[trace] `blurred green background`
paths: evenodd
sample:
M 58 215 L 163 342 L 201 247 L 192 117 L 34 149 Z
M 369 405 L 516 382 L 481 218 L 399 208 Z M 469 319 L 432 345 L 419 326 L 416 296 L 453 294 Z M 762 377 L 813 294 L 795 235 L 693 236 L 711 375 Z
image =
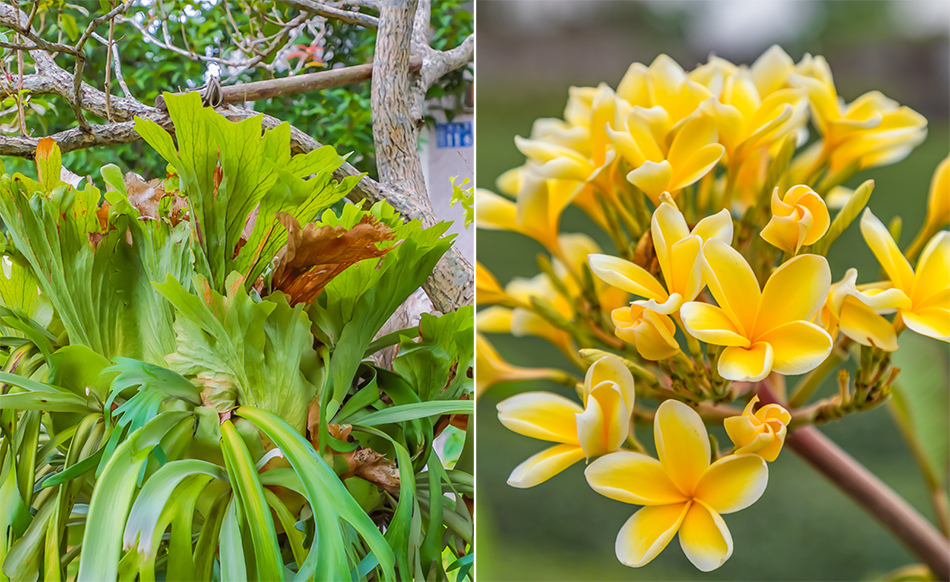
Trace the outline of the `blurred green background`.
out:
M 877 184 L 869 206 L 886 224 L 895 214 L 903 218 L 902 246 L 909 244 L 923 220 L 930 179 L 937 164 L 950 150 L 948 119 L 950 60 L 950 2 L 946 1 L 728 1 L 589 2 L 477 1 L 477 186 L 492 189 L 499 173 L 524 162 L 513 143 L 514 135 L 528 135 L 534 118 L 561 117 L 569 86 L 608 83 L 614 88 L 632 61 L 648 64 L 660 53 L 667 53 L 689 70 L 713 52 L 736 63 L 750 63 L 771 44 L 778 43 L 797 61 L 805 52 L 827 56 L 840 94 L 848 101 L 874 89 L 924 114 L 930 122 L 927 140 L 901 163 L 860 173 L 849 186 L 873 177 Z M 568 392 L 546 382 L 496 386 L 478 400 L 477 497 L 478 574 L 479 580 L 873 580 L 917 560 L 878 524 L 789 450 L 770 466 L 769 488 L 754 506 L 725 518 L 735 542 L 734 556 L 721 568 L 705 575 L 691 566 L 674 540 L 660 556 L 644 568 L 632 569 L 619 564 L 613 552 L 616 533 L 637 507 L 603 498 L 586 486 L 582 463 L 534 489 L 520 490 L 506 486 L 507 475 L 518 463 L 545 447 L 545 443 L 509 432 L 496 419 L 495 404 L 518 391 L 537 390 Z M 889 405 L 820 428 L 933 521 L 934 513 L 921 472 L 894 421 Z M 905 332 L 897 358 L 903 369 L 900 381 L 907 391 L 930 389 L 930 443 L 938 459 L 946 459 L 948 362 L 947 345 Z M 540 245 L 520 235 L 479 230 L 476 256 L 504 285 L 514 276 L 534 276 Z M 829 257 L 835 281 L 851 266 L 859 270 L 859 283 L 877 279 L 879 267 L 854 224 L 835 244 Z M 489 338 L 507 360 L 519 365 L 567 367 L 564 357 L 544 341 L 493 335 Z M 562 222 L 563 232 L 593 232 L 584 214 L 570 208 Z M 637 428 L 641 440 L 653 441 L 649 427 Z M 828 383 L 818 396 L 830 395 L 834 388 Z M 946 462 L 940 476 L 946 482 Z

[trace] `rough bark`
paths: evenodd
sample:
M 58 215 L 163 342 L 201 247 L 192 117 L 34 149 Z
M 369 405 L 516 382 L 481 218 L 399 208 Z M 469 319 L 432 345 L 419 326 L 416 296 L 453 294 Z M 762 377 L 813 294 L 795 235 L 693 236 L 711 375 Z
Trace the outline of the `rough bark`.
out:
M 422 122 L 421 113 L 415 105 L 418 93 L 412 90 L 409 72 L 410 54 L 416 6 L 416 0 L 383 0 L 380 4 L 379 26 L 374 61 L 371 101 L 374 140 L 376 148 L 378 173 L 382 184 L 389 192 L 388 200 L 405 208 L 409 216 L 421 218 L 426 226 L 434 224 L 435 216 L 428 197 L 418 149 L 418 133 Z M 454 310 L 457 306 L 474 303 L 474 281 L 472 265 L 453 247 L 439 263 L 424 287 L 436 308 L 443 312 Z

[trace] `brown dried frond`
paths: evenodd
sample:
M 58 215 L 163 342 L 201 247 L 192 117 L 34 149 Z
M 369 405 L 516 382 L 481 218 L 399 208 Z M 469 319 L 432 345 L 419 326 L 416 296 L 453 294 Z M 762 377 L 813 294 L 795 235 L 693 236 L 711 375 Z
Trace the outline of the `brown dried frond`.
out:
M 301 228 L 296 219 L 285 213 L 279 213 L 278 218 L 289 234 L 286 249 L 276 269 L 272 280 L 274 289 L 284 292 L 288 297 L 291 304 L 310 303 L 320 293 L 327 283 L 348 267 L 364 259 L 381 257 L 388 252 L 389 248 L 378 249 L 377 243 L 392 240 L 396 237 L 389 227 L 369 215 L 364 216 L 360 222 L 350 229 L 325 225 L 321 226 L 311 225 Z

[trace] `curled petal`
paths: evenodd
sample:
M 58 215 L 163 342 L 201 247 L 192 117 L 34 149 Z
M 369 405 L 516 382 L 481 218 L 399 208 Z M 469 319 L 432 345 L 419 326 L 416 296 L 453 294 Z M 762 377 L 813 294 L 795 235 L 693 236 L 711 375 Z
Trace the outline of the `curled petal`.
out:
M 628 503 L 640 505 L 664 505 L 685 502 L 688 498 L 680 492 L 667 475 L 659 461 L 647 455 L 635 452 L 619 451 L 602 457 L 592 462 L 584 472 L 590 486 L 599 493 L 609 498 Z
M 585 376 L 585 387 L 588 391 L 605 382 L 612 382 L 617 386 L 623 397 L 628 413 L 628 417 L 633 413 L 635 394 L 634 379 L 630 371 L 619 358 L 612 356 L 605 356 L 595 362 L 589 367 Z
M 718 371 L 722 377 L 734 381 L 757 382 L 765 378 L 772 369 L 773 359 L 773 351 L 771 345 L 765 342 L 758 342 L 747 348 L 739 347 L 726 347 L 721 354 L 718 363 Z
M 633 170 L 627 174 L 627 180 L 646 194 L 654 204 L 658 204 L 660 195 L 664 192 L 671 190 L 670 185 L 673 175 L 673 170 L 669 161 L 663 160 L 659 162 L 646 161 L 639 167 Z
M 691 503 L 685 502 L 680 504 L 676 504 L 644 507 L 635 513 L 621 528 L 616 541 L 615 549 L 618 560 L 625 565 L 632 567 L 640 567 L 652 561 L 669 543 L 683 522 Z
M 576 414 L 577 439 L 587 458 L 603 455 L 618 449 L 627 437 L 629 428 L 629 416 L 625 402 L 618 386 L 612 382 L 603 382 L 590 390 L 584 412 Z
M 699 501 L 693 501 L 680 527 L 679 533 L 680 543 L 685 555 L 700 570 L 706 572 L 715 570 L 731 557 L 733 550 L 733 544 L 731 535 L 724 521 L 716 511 L 712 510 Z
M 497 404 L 497 408 L 499 421 L 510 430 L 523 435 L 543 440 L 577 445 L 577 433 L 575 415 L 584 412 L 578 404 L 561 396 L 545 392 L 527 392 L 511 397 Z
M 693 229 L 691 234 L 699 236 L 704 242 L 712 238 L 715 238 L 727 244 L 731 245 L 733 237 L 733 222 L 729 210 L 724 209 L 713 215 L 706 217 L 699 221 Z
M 544 482 L 584 458 L 584 451 L 577 445 L 557 445 L 534 455 L 516 467 L 510 475 L 507 482 L 510 486 L 518 488 L 529 488 Z
M 703 474 L 709 466 L 710 458 L 710 446 L 707 432 L 701 418 L 697 412 L 685 404 L 674 400 L 666 400 L 657 408 L 654 421 L 654 435 L 658 457 L 668 475 L 677 488 L 686 495 L 691 495 Z
M 633 304 L 628 308 L 618 308 L 611 313 L 617 337 L 635 346 L 639 354 L 644 358 L 651 361 L 656 361 L 672 357 L 679 351 L 679 346 L 675 338 L 675 324 L 668 316 L 637 304 Z

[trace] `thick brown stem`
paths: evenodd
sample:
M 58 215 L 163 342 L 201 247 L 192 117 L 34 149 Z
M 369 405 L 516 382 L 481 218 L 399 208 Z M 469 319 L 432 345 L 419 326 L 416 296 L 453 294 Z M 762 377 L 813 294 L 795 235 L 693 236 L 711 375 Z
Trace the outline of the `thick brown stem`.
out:
M 923 561 L 940 580 L 950 580 L 950 541 L 899 495 L 867 469 L 813 426 L 806 426 L 794 430 L 787 436 L 785 444 L 860 505 L 891 533 L 902 542 L 909 551 Z M 778 402 L 765 380 L 759 386 L 758 394 L 764 403 Z
M 905 545 L 908 550 L 922 560 L 940 580 L 950 580 L 950 541 L 941 535 L 936 528 L 894 491 L 814 427 L 802 427 L 789 434 L 786 441 L 788 446 L 859 504 Z

